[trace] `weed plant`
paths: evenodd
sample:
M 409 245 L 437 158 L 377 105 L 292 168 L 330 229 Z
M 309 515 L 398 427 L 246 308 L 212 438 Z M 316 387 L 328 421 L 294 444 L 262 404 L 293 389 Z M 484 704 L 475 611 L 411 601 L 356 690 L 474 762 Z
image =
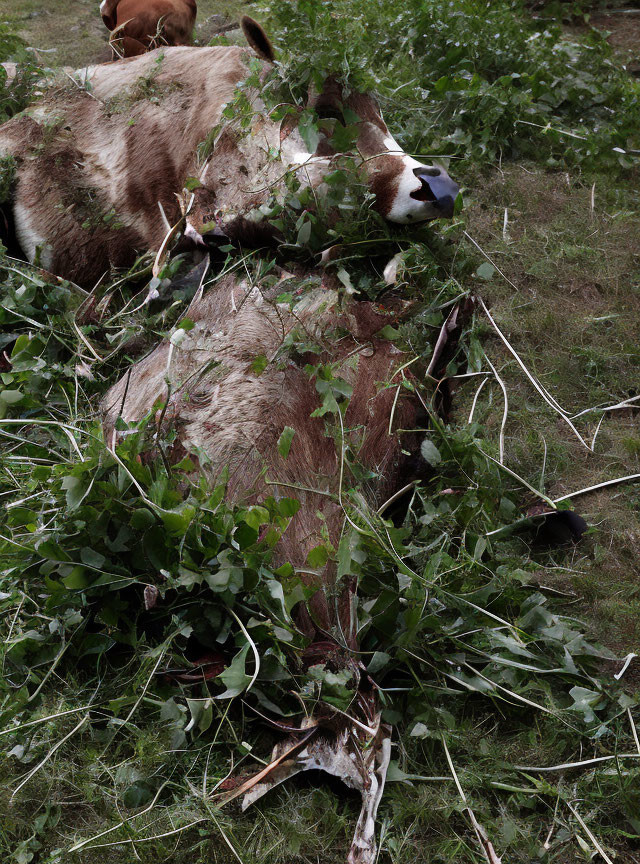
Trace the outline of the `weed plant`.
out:
M 292 566 L 274 567 L 271 550 L 298 507 L 293 496 L 246 508 L 227 503 L 223 488 L 195 478 L 189 455 L 175 466 L 163 458 L 153 415 L 129 426 L 117 447 L 103 437 L 97 400 L 141 352 L 181 326 L 191 292 L 172 286 L 184 262 L 176 258 L 151 286 L 160 297 L 150 302 L 147 260 L 91 294 L 3 255 L 0 264 L 0 434 L 0 548 L 3 676 L 0 680 L 3 821 L 0 842 L 6 860 L 24 864 L 83 862 L 265 862 L 343 862 L 358 806 L 341 787 L 330 795 L 323 780 L 281 787 L 245 815 L 216 805 L 214 794 L 234 775 L 255 769 L 277 739 L 262 717 L 295 723 L 319 701 L 348 712 L 352 697 L 345 678 L 300 664 L 305 642 L 290 613 L 307 594 Z M 335 557 L 339 575 L 357 577 L 361 659 L 379 684 L 385 720 L 395 725 L 395 749 L 381 815 L 381 861 L 484 861 L 467 808 L 511 862 L 572 862 L 596 855 L 632 862 L 640 838 L 638 745 L 633 736 L 638 694 L 607 673 L 615 653 L 589 636 L 562 592 L 543 575 L 571 565 L 571 551 L 545 550 L 509 530 L 538 499 L 538 464 L 522 475 L 500 467 L 498 434 L 464 416 L 444 423 L 436 413 L 437 381 L 407 374 L 401 387 L 418 390 L 427 414 L 421 451 L 429 476 L 409 491 L 404 512 L 378 515 L 367 507 L 361 489 L 370 481 L 347 451 L 343 504 L 350 517 L 338 547 L 314 550 L 319 562 Z M 272 92 L 286 85 L 293 106 L 311 77 L 336 74 L 381 91 L 387 113 L 416 152 L 442 150 L 478 160 L 534 154 L 544 163 L 629 171 L 627 149 L 637 133 L 637 86 L 610 62 L 605 44 L 594 37 L 579 46 L 562 40 L 556 27 L 524 19 L 519 5 L 430 2 L 374 5 L 278 0 L 268 10 L 283 51 Z M 427 368 L 438 334 L 454 302 L 490 284 L 495 267 L 456 244 L 463 227 L 392 236 L 358 193 L 359 176 L 340 167 L 327 204 L 344 203 L 341 221 L 331 224 L 305 200 L 295 182 L 264 216 L 276 220 L 287 241 L 281 257 L 343 245 L 335 268 L 345 291 L 376 299 L 386 290 L 382 264 L 395 255 L 396 289 L 420 304 L 411 322 L 384 334 L 416 355 L 416 369 Z M 447 370 L 449 376 L 486 373 L 484 319 L 470 318 Z M 188 665 L 195 640 L 225 667 L 215 679 L 180 685 L 165 670 Z M 348 395 L 324 368 L 325 417 L 331 434 L 344 416 Z M 275 282 L 272 259 L 229 252 L 223 269 L 246 268 L 263 285 Z M 522 122 L 561 124 L 588 141 L 534 132 Z

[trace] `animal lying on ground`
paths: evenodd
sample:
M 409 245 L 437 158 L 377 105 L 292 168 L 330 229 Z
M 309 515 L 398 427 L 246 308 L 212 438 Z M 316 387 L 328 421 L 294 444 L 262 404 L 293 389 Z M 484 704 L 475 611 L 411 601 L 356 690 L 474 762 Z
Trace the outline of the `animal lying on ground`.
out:
M 196 19 L 197 9 L 195 0 L 103 0 L 100 6 L 100 12 L 105 25 L 111 32 L 110 43 L 116 55 L 122 57 L 137 56 L 162 45 L 173 46 L 188 45 L 191 41 Z
M 146 417 L 158 404 L 167 403 L 156 415 L 158 442 L 166 442 L 170 429 L 176 436 L 165 457 L 178 462 L 187 452 L 213 483 L 228 470 L 227 499 L 243 505 L 257 504 L 269 496 L 297 498 L 301 506 L 274 549 L 275 567 L 289 560 L 307 584 L 318 589 L 306 607 L 298 605 L 297 624 L 312 642 L 307 652 L 314 662 L 353 672 L 354 698 L 351 710 L 361 725 L 347 723 L 332 711 L 325 725 L 318 715 L 303 728 L 304 748 L 299 736 L 276 747 L 274 759 L 293 747 L 290 757 L 278 763 L 278 771 L 252 786 L 243 806 L 263 795 L 275 783 L 309 768 L 322 768 L 362 793 L 363 804 L 350 855 L 349 864 L 371 864 L 375 859 L 375 818 L 390 757 L 390 728 L 382 722 L 375 687 L 358 659 L 357 623 L 353 611 L 354 585 L 338 586 L 333 561 L 311 573 L 306 559 L 310 550 L 326 540 L 337 549 L 345 521 L 345 490 L 355 482 L 343 460 L 345 451 L 374 477 L 361 490 L 375 510 L 406 481 L 404 452 L 417 450 L 416 418 L 421 406 L 413 393 L 397 386 L 407 355 L 376 333 L 408 312 L 409 304 L 396 296 L 382 304 L 341 298 L 337 290 L 317 279 L 280 281 L 267 290 L 230 275 L 222 278 L 192 304 L 186 315 L 195 325 L 176 346 L 168 339 L 137 364 L 105 395 L 102 405 L 106 440 L 118 442 L 117 419 L 132 423 Z M 310 416 L 324 404 L 322 370 L 330 368 L 337 395 L 352 393 L 341 422 L 330 413 L 335 436 L 329 435 L 324 416 Z M 280 452 L 279 438 L 287 426 L 295 431 L 286 457 Z M 295 295 L 303 285 L 303 292 L 295 303 L 276 302 L 283 291 Z M 268 360 L 259 375 L 253 364 L 258 356 Z M 318 376 L 311 375 L 307 363 L 317 366 Z
M 274 237 L 275 229 L 265 221 L 257 222 L 258 208 L 283 189 L 283 179 L 293 167 L 301 183 L 320 188 L 336 158 L 327 134 L 320 134 L 315 152 L 308 152 L 297 124 L 297 112 L 276 121 L 267 115 L 256 91 L 249 91 L 253 112 L 250 128 L 243 130 L 231 121 L 221 123 L 223 107 L 233 99 L 238 83 L 248 76 L 251 51 L 234 45 L 201 48 L 177 47 L 156 50 L 124 62 L 88 67 L 72 87 L 53 89 L 29 109 L 0 127 L 0 157 L 13 156 L 15 172 L 11 204 L 16 240 L 26 258 L 61 276 L 89 286 L 112 268 L 130 266 L 138 254 L 160 249 L 169 227 L 186 215 L 185 235 L 197 243 L 206 243 L 222 232 L 235 242 L 252 243 Z M 389 221 L 405 225 L 452 214 L 458 187 L 441 167 L 423 164 L 405 154 L 389 133 L 373 97 L 329 82 L 322 94 L 310 93 L 308 104 L 322 115 L 343 118 L 346 111 L 357 132 L 352 161 L 360 164 L 376 197 L 374 206 Z M 241 23 L 250 45 L 263 61 L 262 75 L 269 71 L 274 54 L 269 40 L 256 22 L 246 16 Z M 217 134 L 207 154 L 198 146 L 216 130 Z M 198 187 L 187 193 L 185 184 Z

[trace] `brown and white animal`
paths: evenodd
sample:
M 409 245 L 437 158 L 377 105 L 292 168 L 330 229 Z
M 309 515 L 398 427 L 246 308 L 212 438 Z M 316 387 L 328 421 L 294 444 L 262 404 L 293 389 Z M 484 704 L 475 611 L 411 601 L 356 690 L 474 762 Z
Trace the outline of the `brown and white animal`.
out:
M 283 178 L 292 167 L 302 182 L 320 188 L 335 159 L 327 136 L 322 134 L 314 154 L 307 151 L 293 114 L 277 122 L 269 117 L 256 92 L 249 93 L 255 113 L 248 131 L 231 121 L 220 124 L 223 107 L 233 99 L 238 83 L 247 77 L 251 51 L 234 45 L 201 48 L 177 47 L 156 50 L 118 63 L 89 67 L 80 78 L 81 85 L 52 90 L 29 109 L 0 127 L 0 157 L 13 155 L 17 166 L 12 205 L 17 241 L 25 256 L 33 261 L 39 248 L 41 265 L 56 274 L 84 284 L 91 284 L 112 267 L 129 266 L 138 254 L 159 249 L 170 225 L 179 221 L 182 212 L 187 213 L 186 235 L 199 243 L 217 228 L 235 241 L 250 242 L 269 234 L 258 208 L 282 188 Z M 451 215 L 458 188 L 441 167 L 423 164 L 405 154 L 391 136 L 373 98 L 333 84 L 321 95 L 311 95 L 309 102 L 323 114 L 351 109 L 358 118 L 353 160 L 365 170 L 379 212 L 393 223 L 408 224 Z M 267 73 L 274 56 L 270 42 L 257 23 L 246 17 L 242 21 L 244 32 Z M 207 156 L 198 156 L 198 146 L 217 128 L 218 134 Z M 189 177 L 201 182 L 192 195 L 183 189 Z
M 111 32 L 110 43 L 117 56 L 124 57 L 136 56 L 162 45 L 173 46 L 188 45 L 191 41 L 197 13 L 197 6 L 195 0 L 102 0 L 100 12 L 105 25 Z
M 350 855 L 349 864 L 371 864 L 375 859 L 375 817 L 390 756 L 390 730 L 381 720 L 374 689 L 358 659 L 357 621 L 353 611 L 353 584 L 337 587 L 335 566 L 331 562 L 313 572 L 306 561 L 309 550 L 327 541 L 336 549 L 345 526 L 346 491 L 355 483 L 343 454 L 370 471 L 372 479 L 360 489 L 375 510 L 403 483 L 403 450 L 416 450 L 415 428 L 419 405 L 414 395 L 400 386 L 400 370 L 407 357 L 389 341 L 376 335 L 384 326 L 406 314 L 408 307 L 399 297 L 381 304 L 340 298 L 339 293 L 316 279 L 292 307 L 275 299 L 285 291 L 295 295 L 302 281 L 279 282 L 267 290 L 229 275 L 213 285 L 185 314 L 195 323 L 180 342 L 166 340 L 111 388 L 102 403 L 107 441 L 117 440 L 116 421 L 120 416 L 130 423 L 146 417 L 159 403 L 168 406 L 156 413 L 158 439 L 165 442 L 169 429 L 177 436 L 165 456 L 171 461 L 190 453 L 213 483 L 227 470 L 227 499 L 242 505 L 257 504 L 269 496 L 297 498 L 301 506 L 274 549 L 275 565 L 290 561 L 307 584 L 319 589 L 297 617 L 299 627 L 313 640 L 310 653 L 312 663 L 323 663 L 329 650 L 337 669 L 349 668 L 353 673 L 354 701 L 350 709 L 362 725 L 349 725 L 333 714 L 329 729 L 320 724 L 305 731 L 310 740 L 301 749 L 299 737 L 280 746 L 273 758 L 292 745 L 297 754 L 278 769 L 276 782 L 309 768 L 323 768 L 362 793 L 363 804 Z M 307 364 L 332 368 L 332 376 L 354 389 L 341 423 L 333 416 L 334 435 L 329 435 L 322 416 L 310 416 L 323 402 Z M 244 807 L 270 789 L 274 778 L 268 776 L 245 797 Z M 277 444 L 285 427 L 295 430 L 287 457 L 282 455 Z M 320 354 L 291 346 L 291 338 L 318 347 Z M 259 375 L 253 363 L 259 356 L 269 361 Z

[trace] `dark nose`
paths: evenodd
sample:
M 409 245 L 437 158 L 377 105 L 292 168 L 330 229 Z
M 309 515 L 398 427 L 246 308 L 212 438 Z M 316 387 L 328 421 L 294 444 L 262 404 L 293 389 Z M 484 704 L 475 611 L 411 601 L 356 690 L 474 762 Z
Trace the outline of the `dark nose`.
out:
M 418 200 L 432 203 L 433 207 L 445 218 L 451 218 L 454 213 L 454 203 L 459 191 L 459 187 L 442 169 L 434 167 L 430 168 L 420 166 L 414 169 L 414 175 L 421 181 L 421 188 L 410 193 L 410 197 Z

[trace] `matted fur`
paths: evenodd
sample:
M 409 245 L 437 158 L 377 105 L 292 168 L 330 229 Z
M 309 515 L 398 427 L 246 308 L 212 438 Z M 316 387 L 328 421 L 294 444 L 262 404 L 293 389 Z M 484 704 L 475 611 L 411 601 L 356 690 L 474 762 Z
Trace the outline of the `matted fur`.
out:
M 344 378 L 354 389 L 344 420 L 345 441 L 353 457 L 376 476 L 361 489 L 375 507 L 396 489 L 403 461 L 397 429 L 412 429 L 417 405 L 404 390 L 396 405 L 392 432 L 388 428 L 398 381 L 392 376 L 407 358 L 387 340 L 374 336 L 387 322 L 396 320 L 402 308 L 384 310 L 370 302 L 340 301 L 338 292 L 322 287 L 311 288 L 292 309 L 264 295 L 259 288 L 227 276 L 212 287 L 186 314 L 195 324 L 178 347 L 165 340 L 109 390 L 102 403 L 105 431 L 109 441 L 119 415 L 129 422 L 145 417 L 158 402 L 168 402 L 158 434 L 162 441 L 170 428 L 178 432 L 170 457 L 204 454 L 200 467 L 213 481 L 228 468 L 227 499 L 251 505 L 269 496 L 298 498 L 301 507 L 277 546 L 277 559 L 304 568 L 308 552 L 323 540 L 323 530 L 337 547 L 345 515 L 338 500 L 342 442 L 327 434 L 324 418 L 309 416 L 321 404 L 314 382 L 304 369 L 306 363 L 331 363 L 334 376 Z M 323 353 L 301 356 L 281 351 L 284 340 L 294 330 L 323 347 Z M 335 622 L 324 592 L 317 593 L 313 608 L 324 630 Z M 286 460 L 278 452 L 278 441 L 286 425 L 296 430 Z M 330 587 L 335 573 L 330 565 L 316 577 L 304 574 L 305 581 Z M 259 375 L 251 366 L 260 354 L 270 361 Z M 413 434 L 404 433 L 403 449 L 414 449 Z M 343 482 L 347 488 L 353 481 L 347 469 Z M 349 630 L 348 620 L 341 621 L 344 631 Z M 318 492 L 300 491 L 298 485 Z M 281 294 L 281 285 L 272 293 Z
M 321 135 L 316 153 L 307 152 L 294 117 L 288 115 L 282 123 L 269 120 L 257 94 L 249 92 L 255 112 L 251 129 L 241 131 L 232 121 L 219 126 L 224 105 L 232 100 L 237 83 L 246 78 L 251 51 L 234 45 L 202 48 L 170 47 L 109 64 L 89 67 L 76 76 L 81 85 L 56 86 L 29 109 L 0 127 L 0 156 L 11 154 L 17 161 L 17 179 L 12 196 L 17 239 L 26 257 L 33 260 L 39 247 L 42 265 L 56 274 L 87 285 L 93 283 L 112 267 L 127 266 L 141 253 L 158 250 L 166 233 L 166 219 L 173 225 L 188 211 L 188 235 L 195 239 L 216 227 L 238 242 L 253 244 L 272 238 L 275 229 L 257 220 L 258 208 L 281 189 L 284 175 L 293 167 L 302 183 L 320 187 L 335 155 L 327 135 Z M 310 102 L 339 115 L 345 106 L 360 118 L 354 159 L 361 163 L 377 196 L 376 206 L 382 215 L 396 222 L 419 221 L 443 215 L 431 202 L 419 196 L 422 183 L 415 171 L 439 171 L 457 194 L 457 189 L 442 169 L 425 167 L 402 152 L 389 133 L 373 97 L 346 90 L 334 83 Z M 219 134 L 204 163 L 198 153 L 198 146 L 218 127 Z M 196 177 L 201 184 L 191 196 L 183 188 L 188 177 Z

